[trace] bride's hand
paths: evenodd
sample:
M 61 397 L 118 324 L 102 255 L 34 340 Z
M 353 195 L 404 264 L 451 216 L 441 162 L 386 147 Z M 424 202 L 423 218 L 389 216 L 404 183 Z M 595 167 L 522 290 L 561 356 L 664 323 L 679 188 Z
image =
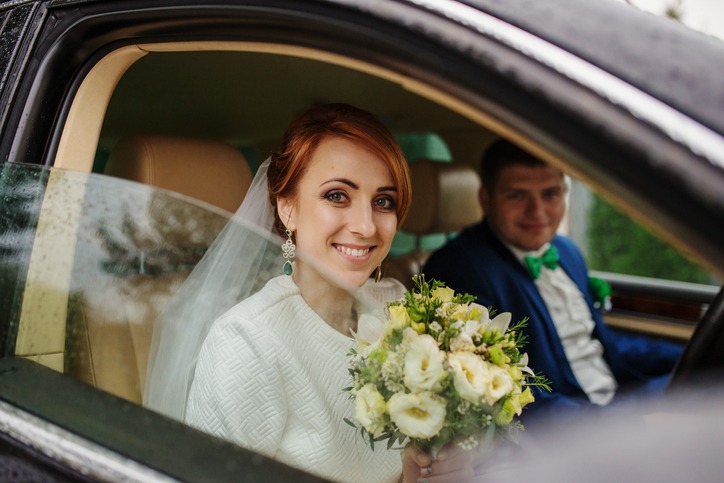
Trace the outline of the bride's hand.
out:
M 475 475 L 473 465 L 476 452 L 465 450 L 451 442 L 442 447 L 438 453 L 436 461 L 432 462 L 429 456 L 421 451 L 411 443 L 406 446 L 403 463 L 403 483 L 437 483 L 458 482 L 463 483 L 472 481 Z

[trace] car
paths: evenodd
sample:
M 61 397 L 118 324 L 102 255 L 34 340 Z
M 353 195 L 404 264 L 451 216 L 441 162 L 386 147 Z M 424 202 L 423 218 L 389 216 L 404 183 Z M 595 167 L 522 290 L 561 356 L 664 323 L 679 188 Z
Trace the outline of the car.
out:
M 479 183 L 474 170 L 485 147 L 499 137 L 507 138 L 588 185 L 698 262 L 716 281 L 724 276 L 724 88 L 717 74 L 724 71 L 724 43 L 612 0 L 464 0 L 16 0 L 0 3 L 0 184 L 2 301 L 0 317 L 0 471 L 56 481 L 318 481 L 315 477 L 195 430 L 140 406 L 154 320 L 236 208 L 256 166 L 276 147 L 286 124 L 301 110 L 325 102 L 347 102 L 376 113 L 398 137 L 408 156 L 437 159 L 411 164 L 415 184 L 432 181 L 430 191 L 415 191 L 408 239 L 399 238 L 388 270 L 401 276 L 414 272 L 431 248 L 462 227 L 435 225 L 452 210 L 445 192 L 474 192 Z M 724 297 L 716 284 L 666 281 L 600 272 L 612 284 L 623 309 L 609 313 L 608 321 L 620 329 L 690 342 L 673 378 L 679 384 L 723 364 Z M 130 162 L 150 149 L 165 159 L 155 172 Z M 481 215 L 468 205 L 457 222 L 459 226 Z

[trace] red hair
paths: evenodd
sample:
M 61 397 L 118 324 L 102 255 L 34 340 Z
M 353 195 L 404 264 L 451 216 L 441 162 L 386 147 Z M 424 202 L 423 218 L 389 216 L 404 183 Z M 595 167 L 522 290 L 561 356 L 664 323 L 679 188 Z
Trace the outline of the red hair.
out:
M 269 200 L 275 219 L 275 228 L 280 235 L 284 235 L 286 229 L 278 213 L 277 202 L 278 198 L 292 198 L 296 193 L 297 186 L 315 150 L 324 138 L 336 136 L 344 138 L 356 143 L 372 152 L 385 162 L 391 173 L 398 195 L 396 211 L 398 229 L 402 224 L 409 209 L 411 198 L 411 187 L 408 165 L 400 148 L 387 128 L 371 113 L 346 104 L 326 104 L 312 108 L 300 114 L 293 120 L 284 133 L 279 151 L 271 155 L 271 163 L 267 171 Z

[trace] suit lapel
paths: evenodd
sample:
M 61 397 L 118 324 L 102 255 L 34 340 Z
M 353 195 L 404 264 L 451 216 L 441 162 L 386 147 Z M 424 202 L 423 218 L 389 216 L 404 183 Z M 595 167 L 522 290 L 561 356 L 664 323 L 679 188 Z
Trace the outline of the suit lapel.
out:
M 547 338 L 547 346 L 551 348 L 553 353 L 544 355 L 557 361 L 568 361 L 559 335 L 552 320 L 548 309 L 537 287 L 525 268 L 515 256 L 498 238 L 491 230 L 485 218 L 480 226 L 480 234 L 489 245 L 493 247 L 503 260 L 515 269 L 516 284 L 531 308 L 537 313 L 528 315 L 532 318 L 536 317 L 542 322 L 541 326 L 543 333 L 536 335 Z M 562 371 L 567 383 L 582 391 L 575 377 L 569 364 L 565 364 Z

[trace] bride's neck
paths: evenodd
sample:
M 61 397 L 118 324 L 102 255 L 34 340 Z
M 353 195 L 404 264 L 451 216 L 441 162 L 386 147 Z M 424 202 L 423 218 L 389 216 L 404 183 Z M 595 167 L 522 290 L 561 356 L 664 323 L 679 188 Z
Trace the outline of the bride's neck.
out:
M 293 276 L 294 281 L 300 290 L 302 296 L 307 303 L 326 323 L 339 332 L 347 336 L 351 336 L 350 329 L 356 330 L 356 318 L 352 313 L 354 298 L 348 291 L 329 281 L 313 269 L 298 261 Z

